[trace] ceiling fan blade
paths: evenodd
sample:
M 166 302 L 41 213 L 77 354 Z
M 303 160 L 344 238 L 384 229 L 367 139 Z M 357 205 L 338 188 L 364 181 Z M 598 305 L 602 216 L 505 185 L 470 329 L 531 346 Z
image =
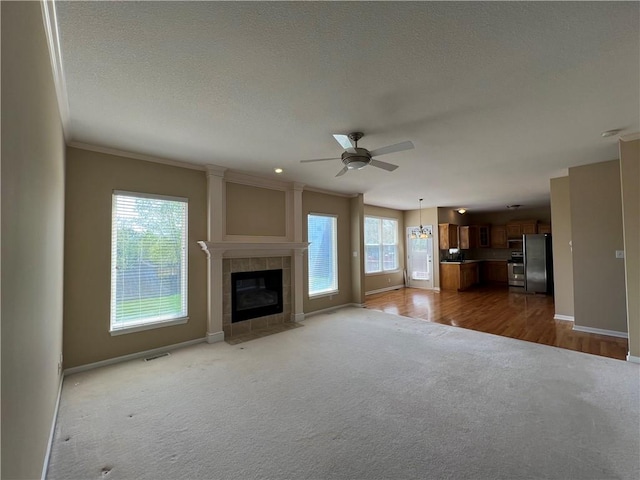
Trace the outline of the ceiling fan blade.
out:
M 341 171 L 340 170 L 336 176 L 337 177 L 344 175 L 348 170 L 349 169 L 345 166 Z
M 334 158 L 328 158 L 316 159 L 302 160 L 299 162 L 304 163 L 314 162 L 323 161 L 336 160 L 340 160 L 339 156 Z
M 353 143 L 347 135 L 341 134 L 335 134 L 333 135 L 336 140 L 345 150 L 350 149 L 355 147 L 354 143 Z
M 370 164 L 371 165 L 385 170 L 390 172 L 393 171 L 399 167 L 396 165 L 381 161 L 375 159 L 371 159 Z
M 414 149 L 414 144 L 410 141 L 407 141 L 392 145 L 391 145 L 374 150 L 370 152 L 371 156 L 378 156 L 407 150 Z

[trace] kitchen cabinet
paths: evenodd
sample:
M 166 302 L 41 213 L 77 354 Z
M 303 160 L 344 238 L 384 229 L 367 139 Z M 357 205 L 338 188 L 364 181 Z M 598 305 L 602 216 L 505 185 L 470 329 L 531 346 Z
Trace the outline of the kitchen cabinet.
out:
M 443 290 L 453 290 L 464 291 L 480 282 L 479 268 L 480 262 L 468 261 L 470 262 L 452 263 L 441 263 L 440 268 L 440 288 Z
M 521 220 L 507 223 L 506 227 L 507 231 L 507 237 L 510 239 L 518 239 L 524 234 L 533 234 L 537 233 L 537 220 Z
M 521 225 L 518 223 L 510 223 L 506 225 L 506 231 L 507 237 L 511 239 L 516 238 L 518 238 L 522 236 L 522 232 Z
M 474 227 L 476 227 L 477 231 L 477 248 L 488 248 L 491 246 L 490 237 L 490 225 L 478 225 Z
M 551 225 L 549 224 L 538 224 L 538 232 L 536 233 L 543 234 L 551 234 Z
M 458 226 L 451 224 L 439 224 L 439 249 L 446 250 L 450 248 L 458 248 L 459 243 L 458 238 Z
M 472 226 L 460 226 L 458 230 L 459 240 L 458 244 L 460 249 L 465 249 L 476 248 L 475 231 Z
M 490 232 L 491 236 L 491 248 L 508 248 L 507 231 L 507 226 L 491 226 Z
M 505 260 L 495 261 L 488 260 L 483 262 L 482 267 L 482 283 L 489 283 L 508 284 L 508 275 L 507 264 Z

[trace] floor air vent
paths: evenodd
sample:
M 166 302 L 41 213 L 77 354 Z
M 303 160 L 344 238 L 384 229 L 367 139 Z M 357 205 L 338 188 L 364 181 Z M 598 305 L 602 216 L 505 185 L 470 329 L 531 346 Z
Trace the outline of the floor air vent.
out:
M 161 353 L 150 357 L 145 358 L 144 360 L 147 362 L 147 361 L 151 361 L 160 358 L 170 356 L 170 353 L 166 352 L 165 353 Z

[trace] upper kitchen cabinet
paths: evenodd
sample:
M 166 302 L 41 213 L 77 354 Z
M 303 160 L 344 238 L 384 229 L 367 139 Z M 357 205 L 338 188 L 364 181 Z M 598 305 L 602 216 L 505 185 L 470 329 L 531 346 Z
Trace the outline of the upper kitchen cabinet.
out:
M 490 235 L 490 225 L 476 225 L 477 233 L 477 248 L 491 248 Z
M 476 248 L 473 246 L 470 245 L 476 241 L 472 240 L 473 236 L 473 233 L 470 226 L 460 226 L 458 230 L 458 237 L 459 235 L 458 244 L 460 249 Z
M 550 234 L 551 232 L 551 225 L 549 224 L 538 224 L 538 229 L 537 233 L 542 234 Z
M 507 227 L 503 225 L 498 226 L 491 226 L 490 230 L 491 238 L 491 248 L 508 248 Z
M 439 224 L 439 249 L 445 250 L 451 248 L 459 248 L 458 229 L 458 225 L 448 224 Z
M 507 231 L 507 237 L 510 239 L 515 239 L 519 238 L 524 234 L 533 234 L 538 233 L 537 224 L 537 220 L 523 220 L 519 221 L 515 221 L 507 223 L 506 227 Z
M 485 248 L 490 246 L 489 241 L 489 230 L 488 226 L 469 225 L 471 226 L 460 226 L 458 231 L 459 237 L 459 249 L 473 249 L 481 247 Z M 484 233 L 481 234 L 481 229 L 484 229 Z M 484 244 L 480 241 L 484 241 Z

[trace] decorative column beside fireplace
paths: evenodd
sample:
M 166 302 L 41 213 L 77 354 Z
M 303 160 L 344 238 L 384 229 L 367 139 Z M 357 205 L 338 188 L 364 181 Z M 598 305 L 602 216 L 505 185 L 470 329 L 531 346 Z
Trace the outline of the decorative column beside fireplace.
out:
M 208 307 L 207 342 L 212 343 L 224 340 L 226 334 L 231 333 L 230 288 L 232 267 L 234 271 L 268 270 L 259 267 L 263 264 L 282 264 L 289 276 L 283 284 L 283 294 L 289 303 L 284 306 L 283 312 L 289 315 L 283 321 L 300 321 L 304 319 L 303 300 L 303 257 L 308 247 L 308 243 L 302 241 L 302 184 L 271 181 L 227 172 L 226 169 L 211 165 L 207 170 L 209 226 L 208 241 L 197 241 L 208 257 Z M 225 189 L 228 175 L 232 175 L 233 182 L 285 191 L 286 195 L 287 233 L 286 237 L 253 237 L 245 236 L 239 242 L 225 232 L 226 199 Z M 251 320 L 255 326 L 265 325 L 265 321 Z M 279 321 L 265 316 L 267 320 Z M 282 262 L 278 262 L 278 257 L 283 258 Z

